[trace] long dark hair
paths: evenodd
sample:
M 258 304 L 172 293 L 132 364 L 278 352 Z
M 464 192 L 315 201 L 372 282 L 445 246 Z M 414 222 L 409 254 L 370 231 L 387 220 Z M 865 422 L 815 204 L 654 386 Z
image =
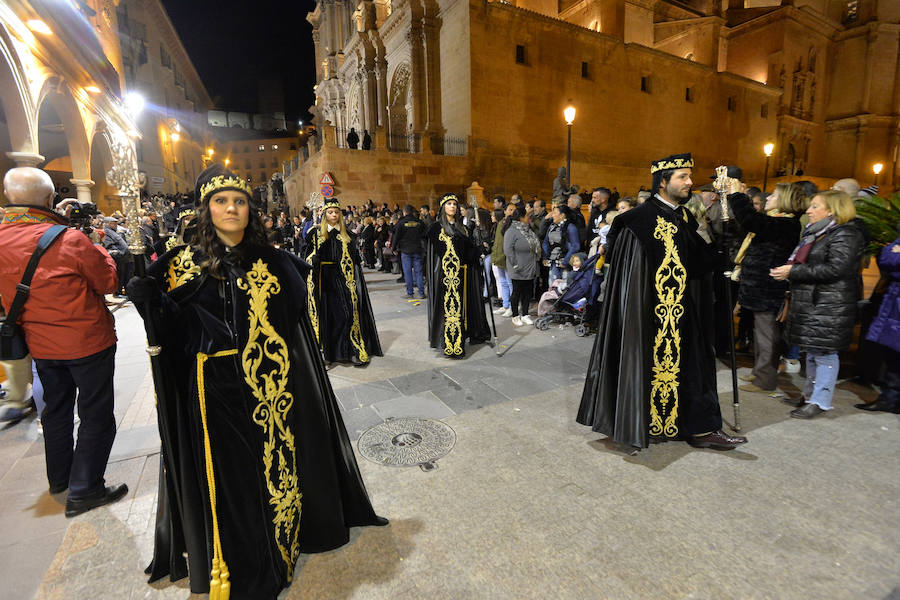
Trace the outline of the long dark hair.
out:
M 449 220 L 447 219 L 445 210 L 446 202 L 440 206 L 439 213 L 436 220 L 440 223 L 443 230 L 449 237 L 458 234 L 468 237 L 468 233 L 462 225 L 462 218 L 459 204 L 457 201 L 457 212 L 455 222 L 451 224 Z
M 223 260 L 228 250 L 226 246 L 219 237 L 213 224 L 209 208 L 210 197 L 201 204 L 198 210 L 195 244 L 202 250 L 206 257 L 200 264 L 201 269 L 205 269 L 209 274 L 218 279 L 224 279 L 221 270 Z M 270 246 L 260 214 L 254 207 L 252 201 L 248 197 L 249 213 L 248 224 L 244 232 L 242 243 L 232 249 L 232 252 L 240 252 L 239 247 L 248 244 L 263 246 Z

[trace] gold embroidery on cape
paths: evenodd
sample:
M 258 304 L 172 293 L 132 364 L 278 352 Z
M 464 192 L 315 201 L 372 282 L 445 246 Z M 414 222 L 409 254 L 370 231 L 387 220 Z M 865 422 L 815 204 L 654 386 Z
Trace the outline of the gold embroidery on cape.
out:
M 257 260 L 244 279 L 238 279 L 238 288 L 246 291 L 249 297 L 249 334 L 247 343 L 241 355 L 241 360 L 246 382 L 258 403 L 253 413 L 253 421 L 261 427 L 266 438 L 263 447 L 263 459 L 264 473 L 274 515 L 274 537 L 287 568 L 288 581 L 292 579 L 294 566 L 299 554 L 299 523 L 301 512 L 301 502 L 294 436 L 286 420 L 294 400 L 293 395 L 287 390 L 290 362 L 287 344 L 268 320 L 268 299 L 281 291 L 280 283 L 262 260 Z
M 356 349 L 359 355 L 359 360 L 364 363 L 369 362 L 369 357 L 365 349 L 361 333 L 359 309 L 358 306 L 358 297 L 352 259 L 350 253 L 347 240 L 342 240 L 342 255 L 340 264 L 344 275 L 346 285 L 349 291 L 351 300 L 352 322 L 349 334 L 350 340 L 353 345 Z
M 204 365 L 209 358 L 215 358 L 237 354 L 236 348 L 211 354 L 197 353 L 197 375 L 198 397 L 204 440 L 204 451 L 207 481 L 213 531 L 213 555 L 211 561 L 209 600 L 228 600 L 230 595 L 229 569 L 225 561 L 219 531 L 217 509 L 217 498 L 211 444 L 208 427 L 205 390 Z
M 655 285 L 658 302 L 654 311 L 659 323 L 653 346 L 653 377 L 651 383 L 650 410 L 650 434 L 656 436 L 676 437 L 678 433 L 676 422 L 678 414 L 678 395 L 681 341 L 679 322 L 685 311 L 682 302 L 686 286 L 687 274 L 676 248 L 674 237 L 678 226 L 658 216 L 653 238 L 663 241 L 665 255 L 655 274 Z
M 193 253 L 189 245 L 170 259 L 168 271 L 168 292 L 186 283 L 201 273 L 200 266 L 195 263 L 193 259 Z
M 445 287 L 443 303 L 445 325 L 444 330 L 444 354 L 450 356 L 458 356 L 463 354 L 463 337 L 461 313 L 462 309 L 459 292 L 460 276 L 460 260 L 457 254 L 451 238 L 442 229 L 438 239 L 445 244 L 446 249 L 441 260 L 443 276 L 442 280 Z
M 165 251 L 167 252 L 171 250 L 176 247 L 179 243 L 177 237 L 173 235 L 166 241 L 165 246 Z
M 315 297 L 316 288 L 314 278 L 315 269 L 310 269 L 307 279 L 307 302 L 309 318 L 313 327 L 317 343 L 321 346 L 319 330 L 319 322 Z M 306 258 L 307 262 L 311 263 L 314 255 L 316 255 L 321 247 L 322 241 L 316 230 L 314 234 L 315 240 L 314 250 Z

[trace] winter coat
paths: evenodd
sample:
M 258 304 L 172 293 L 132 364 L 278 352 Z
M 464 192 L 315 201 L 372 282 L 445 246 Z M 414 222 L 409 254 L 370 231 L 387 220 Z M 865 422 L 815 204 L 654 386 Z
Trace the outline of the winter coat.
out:
M 734 194 L 729 197 L 729 202 L 736 218 L 743 228 L 754 235 L 741 264 L 738 300 L 741 306 L 749 310 L 759 312 L 776 312 L 780 310 L 789 286 L 788 282 L 775 280 L 769 274 L 771 269 L 785 264 L 799 240 L 801 231 L 799 218 L 792 216 L 769 216 L 755 210 L 749 197 L 744 194 Z
M 814 242 L 805 263 L 792 265 L 789 276 L 791 296 L 786 334 L 789 343 L 807 350 L 816 350 L 822 352 L 836 352 L 849 348 L 857 314 L 857 303 L 861 295 L 858 273 L 865 244 L 865 236 L 856 223 L 850 222 L 833 228 Z
M 538 274 L 538 262 L 541 250 L 537 236 L 524 224 L 516 220 L 507 231 L 504 237 L 504 253 L 506 257 L 507 272 L 512 280 L 534 280 Z
M 501 269 L 506 269 L 506 258 L 504 252 L 504 238 L 503 225 L 505 221 L 505 217 L 503 221 L 498 221 L 495 228 L 495 232 L 492 250 L 491 253 L 491 265 Z
M 882 275 L 891 281 L 883 298 L 878 314 L 869 329 L 866 339 L 884 345 L 900 353 L 900 237 L 891 244 L 883 248 L 877 260 Z

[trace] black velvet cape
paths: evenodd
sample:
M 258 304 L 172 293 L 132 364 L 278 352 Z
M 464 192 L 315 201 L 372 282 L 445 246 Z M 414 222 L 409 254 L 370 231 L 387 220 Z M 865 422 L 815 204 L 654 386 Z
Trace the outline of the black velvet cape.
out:
M 349 541 L 348 527 L 386 523 L 372 510 L 306 311 L 306 290 L 301 274 L 309 266 L 289 254 L 273 248 L 241 244 L 225 258 L 223 279 L 214 278 L 200 268 L 203 256 L 196 248 L 180 246 L 164 254 L 147 272 L 159 282 L 162 292 L 144 319 L 152 319 L 160 338 L 162 384 L 157 386 L 157 406 L 162 449 L 162 464 L 153 561 L 147 571 L 151 582 L 169 576 L 173 582 L 190 574 L 191 593 L 205 593 L 218 582 L 210 574 L 217 558 L 219 571 L 227 571 L 232 600 L 273 598 L 291 582 L 298 554 L 333 550 Z
M 375 323 L 374 316 L 356 245 L 356 239 L 352 234 L 345 250 L 336 229 L 332 230 L 325 239 L 319 241 L 319 228 L 315 227 L 308 232 L 305 243 L 308 261 L 312 266 L 312 271 L 307 277 L 308 299 L 310 319 L 326 361 L 346 361 L 362 364 L 368 363 L 371 356 L 383 356 Z
M 696 232 L 697 223 L 689 211 L 675 211 L 654 197 L 615 218 L 608 237 L 609 266 L 599 327 L 589 364 L 581 401 L 576 420 L 624 445 L 642 448 L 648 446 L 650 439 L 684 439 L 690 435 L 719 430 L 722 424 L 716 388 L 715 356 L 712 344 L 712 298 L 710 273 L 715 261 L 715 252 Z
M 439 221 L 430 225 L 426 232 L 426 275 L 428 279 L 429 293 L 427 301 L 428 334 L 430 347 L 440 349 L 447 358 L 465 358 L 466 339 L 471 343 L 482 343 L 490 338 L 490 331 L 485 314 L 482 296 L 483 281 L 480 255 L 477 248 L 464 229 L 455 228 L 452 236 L 442 235 L 443 231 Z

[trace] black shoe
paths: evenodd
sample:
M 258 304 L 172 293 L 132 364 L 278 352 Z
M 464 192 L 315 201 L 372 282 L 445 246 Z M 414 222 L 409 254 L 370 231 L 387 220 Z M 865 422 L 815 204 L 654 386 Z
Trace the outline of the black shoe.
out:
M 747 442 L 747 438 L 743 436 L 729 436 L 720 430 L 718 430 L 702 436 L 691 436 L 687 441 L 692 447 L 701 448 L 709 448 L 717 450 L 730 450 L 739 445 Z
M 104 505 L 113 503 L 124 497 L 128 491 L 127 485 L 123 483 L 115 486 L 109 486 L 100 491 L 88 497 L 77 499 L 67 499 L 65 513 L 66 518 L 70 518 Z
M 50 484 L 49 489 L 49 494 L 53 495 L 61 493 L 68 489 L 68 483 L 64 483 L 55 486 Z
M 405 294 L 404 293 L 403 298 L 408 300 L 410 299 L 414 299 L 414 296 L 411 294 Z
M 405 283 L 405 281 L 404 277 L 401 277 L 396 279 L 396 283 Z
M 790 412 L 790 417 L 801 419 L 811 419 L 826 411 L 821 408 L 816 404 L 812 403 L 808 403 L 798 408 L 797 408 Z
M 855 404 L 855 407 L 860 410 L 876 412 L 887 412 L 896 414 L 900 414 L 900 406 L 896 403 L 887 402 L 880 400 L 876 400 L 875 402 L 869 403 L 863 403 Z
M 426 294 L 423 292 L 422 292 L 418 294 L 417 298 L 420 299 L 424 299 L 426 298 Z

